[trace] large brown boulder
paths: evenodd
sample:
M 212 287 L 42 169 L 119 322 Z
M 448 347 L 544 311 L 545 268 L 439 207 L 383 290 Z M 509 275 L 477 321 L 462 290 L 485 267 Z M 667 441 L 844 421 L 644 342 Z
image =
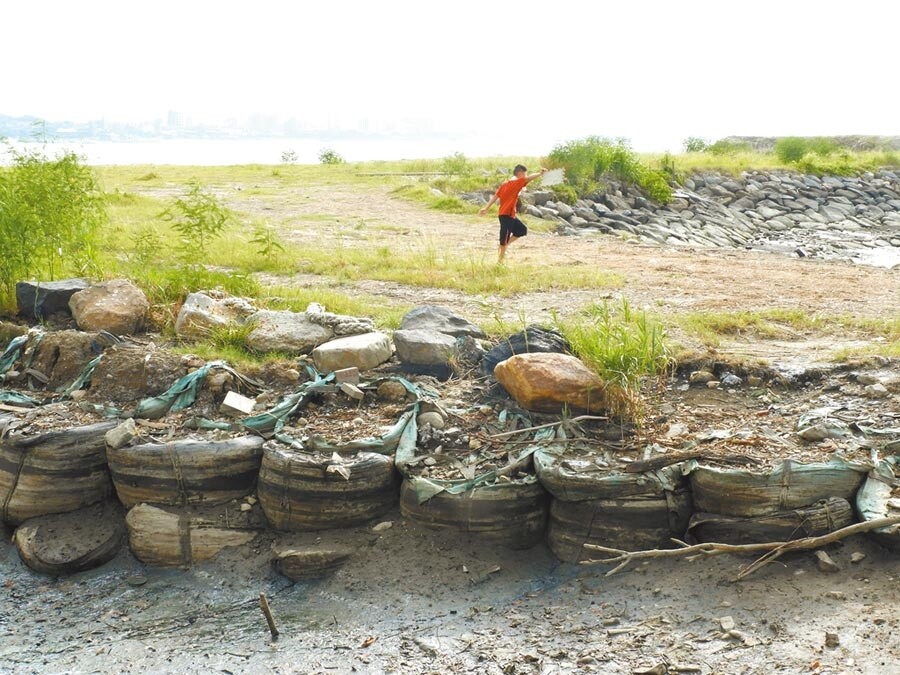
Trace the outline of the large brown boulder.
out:
M 529 410 L 554 413 L 559 413 L 565 408 L 582 412 L 597 412 L 606 408 L 607 399 L 605 386 L 598 376 L 576 357 L 558 353 L 542 352 L 515 355 L 495 366 L 494 375 L 500 383 L 520 405 Z
M 89 331 L 98 331 L 105 330 L 114 334 L 133 334 L 142 330 L 150 308 L 149 301 L 141 290 L 126 280 L 111 280 L 74 293 L 69 301 L 69 307 L 79 329 Z
M 91 379 L 90 396 L 93 400 L 119 404 L 133 402 L 147 396 L 155 396 L 164 392 L 187 372 L 179 356 L 168 351 L 142 347 L 131 347 L 122 345 L 108 348 L 94 371 Z

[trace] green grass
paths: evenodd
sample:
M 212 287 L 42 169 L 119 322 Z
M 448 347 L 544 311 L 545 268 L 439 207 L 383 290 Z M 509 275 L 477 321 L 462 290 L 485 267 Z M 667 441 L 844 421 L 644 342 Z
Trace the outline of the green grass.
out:
M 488 293 L 508 296 L 523 292 L 588 288 L 618 288 L 625 282 L 620 275 L 582 266 L 548 266 L 532 264 L 523 264 L 512 267 L 498 265 L 494 262 L 493 251 L 480 256 L 459 257 L 452 251 L 439 250 L 436 245 L 426 242 L 405 247 L 368 247 L 362 248 L 342 246 L 336 249 L 306 250 L 296 262 L 296 271 L 327 276 L 344 281 L 371 280 L 390 281 L 413 286 L 452 289 L 475 295 Z
M 821 316 L 810 315 L 802 310 L 773 308 L 761 311 L 715 312 L 696 312 L 674 317 L 677 324 L 688 334 L 698 339 L 707 347 L 718 347 L 725 337 L 745 336 L 766 339 L 795 339 L 806 334 L 853 336 L 861 338 L 877 338 L 888 346 L 900 340 L 900 318 L 866 318 L 847 315 Z
M 573 318 L 557 321 L 557 327 L 572 345 L 574 353 L 606 383 L 611 412 L 617 417 L 633 420 L 640 418 L 639 401 L 640 388 L 645 378 L 659 376 L 673 364 L 665 329 L 659 321 L 645 312 L 634 312 L 627 301 L 623 300 L 618 306 L 606 302 L 592 305 Z
M 773 170 L 803 172 L 821 175 L 830 174 L 851 175 L 873 170 L 882 167 L 897 167 L 900 163 L 900 154 L 881 151 L 848 152 L 826 157 L 810 156 L 798 163 L 784 162 L 773 152 L 764 153 L 746 150 L 733 153 L 717 154 L 706 152 L 685 153 L 672 156 L 677 171 L 683 175 L 711 171 L 717 171 L 738 177 L 742 172 L 754 170 L 761 171 Z M 664 155 L 656 153 L 642 154 L 641 159 L 652 167 L 658 167 L 662 164 Z
M 307 286 L 303 287 L 283 286 L 267 286 L 262 289 L 259 298 L 264 305 L 271 309 L 291 310 L 297 312 L 305 311 L 310 303 L 315 302 L 323 305 L 327 311 L 339 314 L 372 318 L 378 328 L 391 329 L 398 328 L 402 317 L 411 307 L 392 303 L 379 296 L 355 293 L 350 294 L 326 286 Z

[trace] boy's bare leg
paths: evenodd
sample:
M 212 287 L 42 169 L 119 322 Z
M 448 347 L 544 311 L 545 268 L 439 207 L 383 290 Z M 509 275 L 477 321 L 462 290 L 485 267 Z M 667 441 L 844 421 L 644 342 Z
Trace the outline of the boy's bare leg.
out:
M 515 236 L 511 236 L 507 239 L 507 243 L 499 247 L 498 264 L 503 262 L 506 250 L 509 245 L 520 237 Z

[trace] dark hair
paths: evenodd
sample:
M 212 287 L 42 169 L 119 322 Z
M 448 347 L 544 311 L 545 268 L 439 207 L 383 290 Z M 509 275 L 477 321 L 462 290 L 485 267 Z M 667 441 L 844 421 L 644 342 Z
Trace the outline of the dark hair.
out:
M 520 172 L 518 171 L 527 172 L 527 168 L 523 165 L 519 164 L 517 165 L 516 165 L 513 171 L 513 175 L 514 174 Z

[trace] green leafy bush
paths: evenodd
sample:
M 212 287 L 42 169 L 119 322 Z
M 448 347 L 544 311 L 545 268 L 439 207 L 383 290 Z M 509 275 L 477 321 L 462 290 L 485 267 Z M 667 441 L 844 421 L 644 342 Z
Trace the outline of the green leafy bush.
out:
M 838 149 L 837 144 L 831 139 L 823 137 L 806 138 L 800 137 L 784 137 L 776 140 L 775 147 L 775 153 L 779 160 L 785 163 L 798 163 L 808 155 L 815 155 L 822 158 L 831 157 Z
M 320 151 L 318 158 L 320 163 L 326 165 L 337 165 L 345 163 L 344 158 L 334 150 L 330 148 L 325 148 Z
M 698 152 L 705 152 L 710 148 L 709 144 L 705 139 L 698 137 L 692 137 L 694 136 L 686 138 L 683 142 L 683 149 L 685 153 Z
M 100 229 L 107 221 L 105 199 L 92 170 L 74 153 L 66 151 L 51 159 L 41 151 L 19 151 L 8 145 L 7 153 L 11 160 L 10 167 L 0 169 L 0 281 L 4 305 L 11 299 L 17 281 L 28 278 L 53 279 L 59 275 L 93 268 L 97 237 Z
M 617 179 L 634 184 L 646 191 L 651 198 L 664 204 L 671 199 L 671 189 L 664 174 L 660 171 L 652 170 L 640 161 L 624 139 L 614 140 L 593 136 L 584 139 L 572 141 L 556 146 L 551 152 L 548 159 L 551 166 L 565 168 L 568 182 L 581 194 L 589 193 L 604 177 L 611 176 Z
M 578 200 L 578 194 L 574 187 L 565 183 L 561 183 L 549 187 L 554 196 L 554 200 L 558 202 L 562 202 L 569 205 L 573 205 Z
M 452 155 L 445 157 L 442 161 L 442 170 L 444 173 L 458 176 L 464 176 L 469 175 L 472 171 L 472 167 L 463 153 L 457 152 Z
M 709 145 L 706 151 L 714 155 L 734 155 L 752 150 L 750 144 L 746 142 L 732 141 L 725 139 L 721 139 Z

